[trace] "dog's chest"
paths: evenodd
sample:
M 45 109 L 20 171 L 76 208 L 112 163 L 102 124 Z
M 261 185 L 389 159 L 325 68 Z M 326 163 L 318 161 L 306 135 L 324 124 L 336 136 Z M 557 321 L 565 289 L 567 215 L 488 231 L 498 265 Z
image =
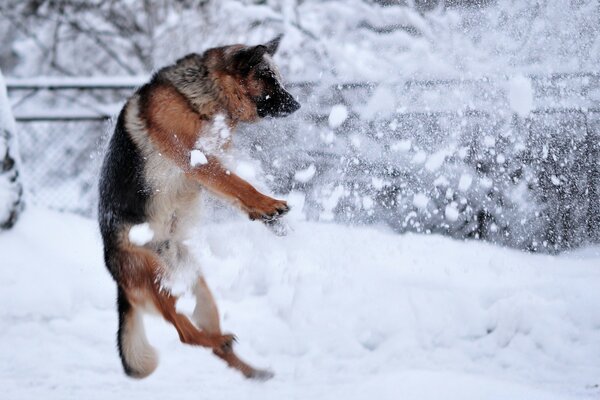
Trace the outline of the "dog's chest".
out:
M 169 238 L 176 238 L 183 235 L 187 227 L 197 212 L 197 205 L 201 186 L 190 178 L 173 162 L 157 152 L 148 156 L 146 160 L 145 171 L 146 180 L 150 194 L 146 212 L 155 236 L 153 240 L 163 240 Z

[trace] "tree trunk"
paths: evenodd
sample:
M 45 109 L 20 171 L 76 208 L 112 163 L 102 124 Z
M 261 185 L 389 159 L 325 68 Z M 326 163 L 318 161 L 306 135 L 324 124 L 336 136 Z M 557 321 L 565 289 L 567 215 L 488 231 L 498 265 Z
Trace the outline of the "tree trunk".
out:
M 0 230 L 10 229 L 16 222 L 24 206 L 23 195 L 23 190 L 19 171 L 18 152 L 16 132 L 16 125 L 11 110 L 7 95 L 6 88 L 1 71 L 0 72 Z

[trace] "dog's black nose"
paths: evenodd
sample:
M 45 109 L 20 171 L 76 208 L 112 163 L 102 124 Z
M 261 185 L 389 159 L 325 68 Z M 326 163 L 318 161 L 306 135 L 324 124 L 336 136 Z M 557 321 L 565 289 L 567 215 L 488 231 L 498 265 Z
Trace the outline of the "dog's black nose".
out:
M 295 98 L 290 97 L 288 101 L 286 102 L 285 107 L 285 112 L 289 114 L 293 113 L 299 109 L 301 108 L 301 104 L 294 99 Z

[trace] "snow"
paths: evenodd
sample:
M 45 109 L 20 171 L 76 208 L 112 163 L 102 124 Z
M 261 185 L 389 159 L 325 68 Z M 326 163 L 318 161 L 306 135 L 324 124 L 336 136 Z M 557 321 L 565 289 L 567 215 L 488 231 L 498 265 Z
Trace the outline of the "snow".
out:
M 416 193 L 413 199 L 413 205 L 418 208 L 421 209 L 426 209 L 428 204 L 430 200 L 426 195 L 422 193 L 418 193 L 417 195 Z
M 283 238 L 274 237 L 267 229 L 240 216 L 220 223 L 204 222 L 191 241 L 221 310 L 224 330 L 237 334 L 239 354 L 259 366 L 272 368 L 277 375 L 267 383 L 248 382 L 205 350 L 181 345 L 173 328 L 159 318 L 146 318 L 149 340 L 159 351 L 162 359 L 155 374 L 143 381 L 132 381 L 123 375 L 114 342 L 117 323 L 114 284 L 104 267 L 99 235 L 94 221 L 31 207 L 14 230 L 0 235 L 4 273 L 0 277 L 0 359 L 0 374 L 4 397 L 60 399 L 153 398 L 280 398 L 359 399 L 375 396 L 384 399 L 590 399 L 599 397 L 600 355 L 600 247 L 562 256 L 537 256 L 474 242 L 459 242 L 436 236 L 400 235 L 370 228 L 294 221 L 295 231 Z M 184 297 L 177 308 L 189 313 L 194 304 Z
M 396 101 L 396 97 L 389 87 L 386 85 L 379 85 L 375 90 L 365 106 L 361 111 L 362 118 L 367 119 L 371 119 L 375 117 L 386 117 L 394 113 L 396 109 L 395 105 Z
M 521 75 L 518 75 L 509 80 L 508 85 L 508 98 L 511 109 L 521 117 L 525 117 L 534 109 L 533 102 L 534 94 L 532 84 L 530 79 Z
M 337 104 L 332 107 L 328 117 L 328 123 L 330 128 L 333 129 L 340 127 L 347 118 L 349 114 L 347 107 L 342 104 Z
M 458 220 L 459 214 L 456 203 L 452 201 L 452 203 L 446 206 L 445 209 L 445 218 L 448 220 L 453 222 Z
M 198 166 L 199 165 L 203 165 L 208 163 L 208 160 L 204 153 L 201 150 L 195 149 L 191 151 L 190 156 L 190 163 L 192 167 Z
M 471 175 L 466 174 L 462 174 L 460 177 L 458 187 L 460 191 L 464 192 L 468 190 L 472 184 L 473 178 Z
M 409 138 L 404 140 L 400 140 L 394 143 L 390 146 L 391 150 L 395 151 L 406 152 L 410 150 L 412 146 L 412 142 Z
M 143 223 L 141 224 L 135 225 L 131 227 L 128 236 L 130 241 L 135 245 L 142 246 L 151 241 L 154 236 L 154 233 L 148 223 Z
M 5 129 L 11 132 L 15 132 L 16 130 L 14 119 L 11 111 L 10 102 L 7 95 L 6 87 L 4 77 L 0 71 L 0 129 Z M 0 159 L 4 157 L 4 152 L 0 150 Z
M 299 182 L 304 183 L 305 183 L 309 181 L 314 177 L 316 172 L 316 168 L 314 164 L 310 164 L 307 168 L 296 171 L 294 175 L 294 179 Z
M 558 186 L 562 185 L 560 180 L 556 175 L 552 175 L 550 178 L 553 185 Z

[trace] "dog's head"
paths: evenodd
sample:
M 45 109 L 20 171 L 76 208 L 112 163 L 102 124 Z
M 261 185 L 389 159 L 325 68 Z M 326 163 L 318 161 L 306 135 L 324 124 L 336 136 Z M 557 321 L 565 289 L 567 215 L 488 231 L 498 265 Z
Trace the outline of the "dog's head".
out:
M 242 120 L 251 121 L 257 118 L 274 117 L 284 117 L 298 110 L 301 106 L 283 86 L 281 76 L 273 61 L 272 57 L 278 49 L 281 39 L 281 35 L 264 44 L 253 46 L 232 45 L 221 49 L 221 62 L 219 66 L 220 73 L 225 75 L 220 80 L 227 100 L 230 104 L 230 112 L 236 112 L 235 108 L 243 108 Z

